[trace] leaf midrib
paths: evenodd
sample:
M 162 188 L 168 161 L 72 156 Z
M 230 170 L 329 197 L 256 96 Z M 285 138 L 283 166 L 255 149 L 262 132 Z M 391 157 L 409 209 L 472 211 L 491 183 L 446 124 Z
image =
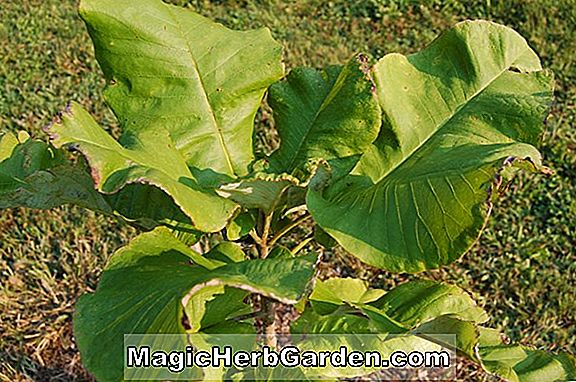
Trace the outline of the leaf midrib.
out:
M 485 84 L 485 85 L 479 88 L 472 96 L 456 107 L 454 112 L 442 121 L 435 130 L 434 130 L 424 139 L 417 145 L 395 165 L 391 169 L 381 176 L 379 180 L 375 184 L 376 187 L 386 182 L 392 175 L 394 173 L 400 169 L 404 163 L 408 160 L 419 150 L 430 141 L 432 137 L 446 127 L 450 122 L 453 119 L 468 105 L 493 83 L 497 79 L 508 70 L 512 64 L 511 64 L 502 70 Z M 512 63 L 514 63 L 521 55 L 515 57 Z
M 214 110 L 208 98 L 208 94 L 195 57 L 192 50 L 189 42 L 182 28 L 182 26 L 179 20 L 174 14 L 169 5 L 166 5 L 166 7 L 171 19 L 174 20 L 181 38 L 184 42 L 186 46 L 186 50 L 190 57 L 193 64 L 193 68 L 198 78 L 202 90 L 201 94 L 207 108 L 213 127 L 215 128 L 217 137 L 225 157 L 226 163 L 231 175 L 236 175 L 232 163 L 231 157 L 225 142 L 223 133 L 221 128 L 216 121 Z

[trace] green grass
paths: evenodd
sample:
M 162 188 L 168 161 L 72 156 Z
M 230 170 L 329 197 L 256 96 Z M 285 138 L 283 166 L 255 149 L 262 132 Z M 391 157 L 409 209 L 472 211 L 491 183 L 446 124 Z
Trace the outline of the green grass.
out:
M 420 5 L 410 1 L 369 0 L 297 1 L 264 0 L 254 1 L 198 1 L 171 1 L 188 6 L 231 27 L 241 29 L 267 25 L 278 40 L 284 43 L 287 69 L 300 65 L 319 66 L 343 62 L 359 50 L 377 58 L 389 52 L 410 53 L 422 48 L 442 30 L 465 18 L 486 18 L 505 24 L 518 30 L 541 55 L 544 65 L 554 71 L 557 81 L 556 100 L 541 147 L 547 165 L 557 171 L 553 176 L 525 175 L 518 176 L 495 206 L 494 214 L 480 241 L 469 254 L 455 264 L 444 269 L 426 273 L 429 277 L 448 280 L 471 291 L 492 316 L 491 325 L 507 331 L 513 340 L 547 349 L 576 351 L 576 129 L 576 73 L 573 57 L 576 47 L 576 2 L 570 1 L 429 1 Z M 103 265 L 110 254 L 136 234 L 134 230 L 111 220 L 74 208 L 62 208 L 51 211 L 0 210 L 0 381 L 86 381 L 90 378 L 81 365 L 71 334 L 71 316 L 76 297 L 94 289 Z M 113 116 L 104 106 L 101 95 L 104 82 L 99 72 L 87 34 L 75 11 L 75 0 L 22 0 L 3 1 L 0 7 L 0 130 L 26 130 L 39 137 L 44 137 L 40 130 L 70 100 L 80 101 L 109 129 L 117 131 Z M 375 286 L 388 286 L 409 276 L 396 276 L 364 267 L 339 251 L 333 254 L 338 268 L 324 271 L 368 277 Z M 268 126 L 269 116 L 265 110 L 260 114 L 264 126 Z M 270 133 L 260 127 L 259 136 L 264 140 Z

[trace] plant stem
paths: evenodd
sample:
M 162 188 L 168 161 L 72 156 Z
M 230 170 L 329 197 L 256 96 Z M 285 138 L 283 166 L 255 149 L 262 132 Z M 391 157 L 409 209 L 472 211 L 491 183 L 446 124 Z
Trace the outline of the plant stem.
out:
M 253 228 L 249 233 L 249 234 L 258 245 L 260 245 L 261 239 L 258 235 L 256 231 Z
M 262 308 L 265 315 L 265 320 L 264 333 L 266 340 L 266 344 L 272 348 L 276 348 L 277 344 L 276 332 L 277 328 L 276 315 L 276 304 L 274 300 L 268 297 L 262 296 Z
M 277 232 L 275 236 L 269 241 L 269 246 L 273 246 L 279 239 L 294 228 L 298 226 L 302 223 L 312 217 L 308 214 L 305 214 L 290 223 Z
M 269 245 L 268 241 L 268 237 L 270 233 L 270 228 L 272 220 L 273 214 L 273 210 L 272 212 L 266 213 L 264 216 L 264 221 L 261 236 L 260 248 L 261 258 L 266 258 L 268 254 Z
M 275 348 L 277 346 L 275 333 L 276 329 L 276 323 L 275 304 L 273 299 L 265 296 L 260 296 L 258 305 L 260 306 L 261 311 L 261 315 L 256 321 L 257 328 L 260 328 L 259 332 L 264 335 L 268 346 Z M 259 234 L 254 229 L 250 234 L 256 242 L 259 250 L 259 258 L 264 259 L 268 256 L 269 249 L 271 245 L 269 242 L 269 238 L 274 209 L 267 213 L 261 212 L 257 230 Z
M 269 240 L 271 232 L 271 226 L 274 212 L 273 208 L 272 211 L 262 214 L 258 224 L 259 236 L 255 229 L 249 233 L 259 246 L 259 258 L 264 259 L 268 256 L 269 250 L 281 237 L 311 217 L 308 213 L 294 220 L 280 230 Z M 277 303 L 270 297 L 260 296 L 259 304 L 261 309 L 261 316 L 257 321 L 257 327 L 260 327 L 261 333 L 265 336 L 267 345 L 274 348 L 277 346 L 277 339 L 276 335 L 281 326 L 277 321 L 276 313 L 277 309 Z M 301 243 L 302 247 L 308 243 L 313 238 L 311 237 Z

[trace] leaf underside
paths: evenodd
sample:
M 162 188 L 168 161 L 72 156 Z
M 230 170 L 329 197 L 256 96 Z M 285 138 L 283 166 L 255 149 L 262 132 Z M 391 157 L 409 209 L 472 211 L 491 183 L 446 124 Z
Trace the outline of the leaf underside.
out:
M 535 148 L 552 94 L 552 74 L 541 70 L 539 60 L 523 38 L 511 29 L 490 22 L 478 21 L 461 23 L 442 35 L 423 51 L 409 56 L 390 54 L 381 59 L 373 68 L 372 73 L 383 114 L 383 125 L 378 137 L 350 175 L 323 189 L 313 187 L 308 191 L 307 204 L 316 222 L 350 252 L 368 264 L 396 272 L 418 272 L 450 263 L 466 252 L 477 238 L 490 211 L 490 193 L 501 168 L 524 162 L 534 169 L 540 166 L 540 154 Z

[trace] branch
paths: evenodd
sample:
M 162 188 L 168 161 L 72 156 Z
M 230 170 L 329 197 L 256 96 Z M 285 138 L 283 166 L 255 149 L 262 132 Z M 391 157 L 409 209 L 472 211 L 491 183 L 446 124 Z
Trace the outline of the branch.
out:
M 249 234 L 259 246 L 262 240 L 258 235 L 254 229 L 253 229 L 251 230 L 250 230 Z
M 273 211 L 269 213 L 268 213 L 264 216 L 264 220 L 260 244 L 261 254 L 260 254 L 263 259 L 267 257 L 268 253 L 269 244 L 268 241 L 268 237 L 270 232 L 270 228 L 272 220 L 273 215 Z

